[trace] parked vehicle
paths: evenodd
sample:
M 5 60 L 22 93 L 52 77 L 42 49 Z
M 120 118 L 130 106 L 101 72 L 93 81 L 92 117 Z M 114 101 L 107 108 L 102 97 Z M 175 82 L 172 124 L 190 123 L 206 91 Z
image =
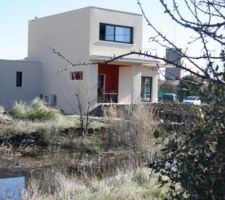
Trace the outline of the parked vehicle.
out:
M 163 101 L 170 102 L 178 102 L 176 94 L 172 93 L 165 93 L 163 96 Z
M 201 105 L 201 102 L 200 97 L 196 96 L 187 96 L 183 101 L 184 104 Z

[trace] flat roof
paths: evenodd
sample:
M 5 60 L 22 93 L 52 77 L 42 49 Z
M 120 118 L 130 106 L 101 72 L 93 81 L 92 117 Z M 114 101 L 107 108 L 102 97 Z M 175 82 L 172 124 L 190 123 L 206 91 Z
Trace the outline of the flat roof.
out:
M 98 9 L 108 11 L 120 13 L 122 13 L 134 15 L 142 16 L 142 14 L 136 13 L 125 11 L 123 11 L 112 9 L 103 8 L 99 7 L 90 6 L 85 8 Z
M 87 6 L 89 7 L 85 7 L 72 10 L 59 13 L 52 14 L 47 16 L 40 17 L 36 17 L 33 19 L 28 20 L 31 21 L 45 18 L 55 16 L 64 14 L 77 11 L 81 10 L 90 9 L 95 9 L 107 11 L 119 13 L 121 13 L 133 15 L 142 16 L 142 14 L 125 11 L 123 11 L 112 9 L 104 8 L 92 6 Z
M 0 62 L 23 62 L 36 63 L 41 63 L 39 61 L 35 61 L 27 59 L 17 59 L 13 60 L 9 59 L 0 59 Z

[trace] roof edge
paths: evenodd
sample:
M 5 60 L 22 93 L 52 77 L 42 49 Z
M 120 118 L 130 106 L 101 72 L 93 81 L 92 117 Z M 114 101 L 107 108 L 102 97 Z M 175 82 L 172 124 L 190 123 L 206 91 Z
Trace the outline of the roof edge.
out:
M 51 14 L 46 16 L 38 17 L 33 18 L 35 19 L 31 19 L 28 21 L 32 21 L 46 18 L 55 16 L 64 14 L 73 12 L 83 10 L 92 9 L 103 10 L 112 12 L 121 13 L 133 15 L 142 16 L 142 14 L 136 13 L 125 11 L 118 10 L 114 9 L 111 9 L 99 7 L 91 6 L 86 6 L 88 7 L 84 7 L 71 10 L 67 11 L 64 11 L 59 13 Z
M 132 12 L 124 11 L 113 9 L 104 8 L 100 7 L 90 6 L 89 7 L 85 7 L 85 8 L 96 9 L 108 11 L 120 13 L 128 14 L 142 16 L 142 14 Z
M 25 59 L 14 59 L 16 60 L 10 59 L 0 59 L 0 62 L 23 62 L 36 63 L 40 63 L 42 62 L 36 61 Z

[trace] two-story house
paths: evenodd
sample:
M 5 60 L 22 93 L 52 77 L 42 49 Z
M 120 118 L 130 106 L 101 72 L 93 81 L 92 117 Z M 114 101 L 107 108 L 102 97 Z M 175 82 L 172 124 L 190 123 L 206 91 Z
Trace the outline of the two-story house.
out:
M 128 52 L 142 49 L 142 16 L 137 14 L 105 9 L 93 7 L 89 7 L 41 18 L 37 18 L 29 22 L 28 47 L 28 58 L 24 61 L 0 61 L 0 72 L 4 67 L 5 74 L 9 79 L 2 79 L 0 74 L 0 104 L 10 107 L 14 100 L 23 100 L 28 101 L 32 97 L 41 95 L 51 104 L 63 110 L 67 113 L 73 113 L 78 111 L 77 104 L 77 94 L 79 95 L 81 102 L 85 104 L 91 102 L 93 106 L 102 103 L 115 103 L 126 104 L 137 103 L 144 101 L 157 102 L 158 86 L 158 73 L 155 67 L 158 63 L 158 61 L 136 56 L 128 56 L 114 61 L 108 64 L 104 64 L 104 61 Z M 59 56 L 54 53 L 51 48 L 57 50 L 72 63 L 76 64 L 83 63 L 87 64 L 72 66 Z M 10 90 L 3 95 L 1 91 L 6 91 L 10 81 Z M 24 63 L 17 67 L 17 62 Z M 12 66 L 5 67 L 5 63 Z M 33 88 L 29 93 L 29 88 Z

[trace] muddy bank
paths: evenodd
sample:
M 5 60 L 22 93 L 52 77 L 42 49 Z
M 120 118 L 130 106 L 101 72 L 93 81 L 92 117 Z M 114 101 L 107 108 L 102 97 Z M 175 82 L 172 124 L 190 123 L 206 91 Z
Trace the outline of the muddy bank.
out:
M 45 140 L 45 130 L 38 130 L 38 131 L 27 133 L 22 133 L 13 135 L 13 133 L 9 134 L 2 134 L 2 136 L 0 136 L 0 145 L 11 145 L 15 147 L 27 147 L 31 146 L 44 147 L 48 145 L 48 144 Z M 95 134 L 101 134 L 105 132 L 107 128 L 102 127 L 98 128 L 88 128 L 86 132 L 85 130 L 80 128 L 76 128 L 56 129 L 51 131 L 58 135 L 58 137 L 68 137 L 72 138 L 84 136 L 89 136 Z

